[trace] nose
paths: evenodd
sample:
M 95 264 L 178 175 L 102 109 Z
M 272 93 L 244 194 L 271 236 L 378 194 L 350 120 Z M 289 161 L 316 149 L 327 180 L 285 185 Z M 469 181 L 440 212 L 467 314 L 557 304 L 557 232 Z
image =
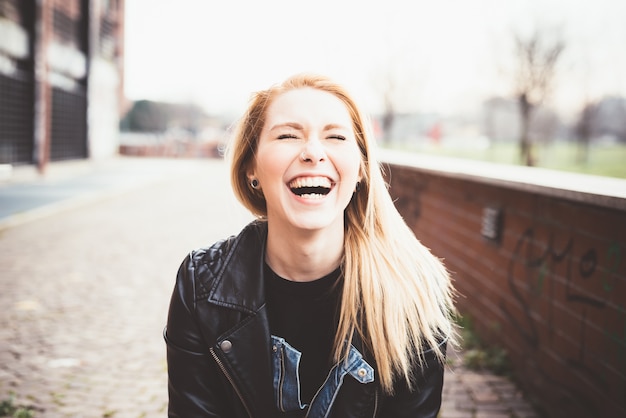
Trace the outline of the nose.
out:
M 300 157 L 303 162 L 313 162 L 317 163 L 326 159 L 326 154 L 323 145 L 318 138 L 309 138 L 306 142 L 303 150 Z

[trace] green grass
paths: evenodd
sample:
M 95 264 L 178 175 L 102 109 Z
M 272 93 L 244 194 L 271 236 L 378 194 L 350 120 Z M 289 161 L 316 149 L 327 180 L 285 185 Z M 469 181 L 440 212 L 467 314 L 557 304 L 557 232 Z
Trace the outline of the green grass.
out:
M 601 146 L 594 146 L 589 149 L 587 161 L 580 161 L 578 148 L 576 144 L 568 143 L 534 144 L 533 151 L 537 167 L 580 173 L 622 178 L 626 178 L 626 145 L 620 144 Z M 461 148 L 426 146 L 420 147 L 394 146 L 390 148 L 401 150 L 436 155 L 445 156 L 516 165 L 520 164 L 519 151 L 516 143 L 497 143 L 485 149 L 467 147 Z
M 464 351 L 463 363 L 468 369 L 475 370 L 489 370 L 498 375 L 511 376 L 512 371 L 506 350 L 501 347 L 487 344 L 479 337 L 474 328 L 472 318 L 468 315 L 456 317 L 456 321 L 459 328 L 459 334 L 461 338 L 461 345 Z
M 0 401 L 0 417 L 17 418 L 32 418 L 35 416 L 33 411 L 31 407 L 27 406 L 15 405 L 13 395 L 7 399 Z

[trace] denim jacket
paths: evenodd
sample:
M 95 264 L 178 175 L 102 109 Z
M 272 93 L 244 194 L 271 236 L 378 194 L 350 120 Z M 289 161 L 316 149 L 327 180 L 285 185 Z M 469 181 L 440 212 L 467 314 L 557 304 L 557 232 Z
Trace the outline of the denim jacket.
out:
M 302 415 L 311 418 L 333 417 L 338 418 L 365 417 L 398 418 L 404 417 L 435 418 L 440 408 L 444 369 L 432 351 L 425 353 L 424 367 L 416 372 L 417 387 L 410 390 L 399 380 L 393 396 L 384 395 L 377 381 L 375 364 L 359 341 L 353 340 L 349 355 L 331 369 L 326 380 L 308 405 L 303 404 L 299 396 L 298 365 L 300 353 L 281 338 L 270 334 L 264 295 L 263 266 L 267 229 L 266 222 L 254 221 L 242 230 L 239 235 L 218 242 L 210 247 L 197 250 L 188 255 L 180 266 L 171 299 L 167 324 L 164 333 L 167 349 L 169 402 L 168 417 L 272 418 L 281 416 L 279 411 L 303 410 Z

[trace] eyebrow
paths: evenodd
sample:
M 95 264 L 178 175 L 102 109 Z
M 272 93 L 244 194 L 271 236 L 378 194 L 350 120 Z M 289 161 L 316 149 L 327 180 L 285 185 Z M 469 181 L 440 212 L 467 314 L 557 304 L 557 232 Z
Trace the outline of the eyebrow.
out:
M 289 122 L 285 123 L 279 124 L 273 126 L 269 131 L 273 131 L 277 129 L 286 128 L 290 128 L 298 130 L 304 130 L 303 126 L 301 124 L 293 122 Z M 338 124 L 327 124 L 324 128 L 323 130 L 326 131 L 334 129 L 341 129 L 348 130 L 348 128 L 342 125 Z
M 298 130 L 303 130 L 303 126 L 297 123 L 292 123 L 288 122 L 290 123 L 284 123 L 275 125 L 269 130 L 272 131 L 277 129 L 286 128 L 290 128 Z

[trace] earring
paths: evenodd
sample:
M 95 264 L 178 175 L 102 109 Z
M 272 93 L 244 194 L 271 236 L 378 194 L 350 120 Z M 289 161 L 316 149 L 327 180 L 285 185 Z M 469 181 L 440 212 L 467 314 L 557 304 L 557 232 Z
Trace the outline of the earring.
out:
M 361 189 L 361 185 L 360 181 L 356 183 L 355 188 L 355 192 L 357 192 Z
M 259 187 L 259 183 L 258 179 L 254 178 L 253 177 L 250 181 L 250 185 L 252 188 L 253 189 L 257 190 Z

